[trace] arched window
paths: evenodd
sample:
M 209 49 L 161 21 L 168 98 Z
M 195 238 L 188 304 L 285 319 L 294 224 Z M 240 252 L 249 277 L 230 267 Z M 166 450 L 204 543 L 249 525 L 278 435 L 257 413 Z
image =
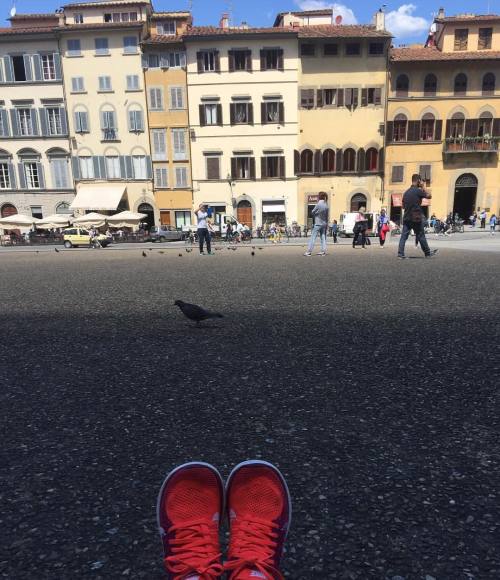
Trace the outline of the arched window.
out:
M 421 124 L 421 128 L 420 141 L 433 141 L 435 133 L 435 116 L 431 113 L 426 113 L 422 118 Z
M 492 95 L 495 93 L 495 89 L 496 79 L 494 74 L 492 73 L 487 73 L 483 76 L 482 87 L 482 94 L 485 95 Z
M 407 139 L 407 130 L 408 120 L 405 114 L 399 114 L 395 117 L 394 122 L 393 137 L 393 141 L 398 142 L 405 142 Z
M 114 108 L 111 104 L 106 104 L 101 108 L 100 115 L 100 120 L 102 136 L 102 141 L 114 141 L 118 140 L 118 128 L 117 123 L 116 112 Z
M 5 203 L 1 208 L 1 209 L 0 213 L 2 218 L 4 218 L 9 217 L 9 216 L 18 214 L 17 208 L 13 205 L 9 203 Z
M 300 173 L 313 173 L 313 154 L 311 150 L 307 149 L 302 151 L 300 157 Z
M 483 112 L 479 118 L 478 133 L 478 137 L 492 136 L 493 115 L 489 112 Z
M 360 193 L 356 193 L 351 199 L 350 210 L 352 212 L 357 212 L 361 210 L 362 209 L 366 210 L 367 206 L 367 199 L 366 195 Z
M 67 202 L 62 202 L 57 205 L 56 210 L 56 214 L 68 215 L 73 213 L 72 212 L 70 208 L 70 204 Z
M 365 167 L 366 171 L 373 172 L 378 170 L 378 163 L 379 155 L 377 149 L 373 148 L 369 148 L 366 152 L 365 163 Z
M 343 158 L 343 172 L 351 172 L 355 171 L 356 158 L 356 154 L 353 148 L 349 148 L 344 151 Z
M 73 121 L 76 134 L 77 133 L 86 133 L 90 132 L 90 127 L 89 114 L 88 110 L 85 106 L 81 104 L 76 104 L 73 114 Z
M 460 73 L 455 77 L 454 86 L 454 95 L 457 96 L 465 96 L 467 92 L 467 77 L 464 73 Z
M 437 78 L 434 74 L 430 73 L 431 74 L 427 74 L 424 80 L 424 96 L 436 96 L 437 88 Z
M 129 132 L 137 133 L 144 132 L 144 115 L 142 107 L 138 104 L 131 104 L 128 109 L 128 128 Z
M 405 74 L 400 74 L 396 80 L 396 97 L 407 97 L 409 90 L 409 77 Z
M 322 171 L 326 173 L 333 173 L 335 170 L 335 151 L 331 149 L 326 149 L 322 155 Z
M 449 136 L 452 138 L 459 138 L 463 137 L 464 133 L 465 117 L 463 113 L 455 113 L 450 120 L 450 125 Z

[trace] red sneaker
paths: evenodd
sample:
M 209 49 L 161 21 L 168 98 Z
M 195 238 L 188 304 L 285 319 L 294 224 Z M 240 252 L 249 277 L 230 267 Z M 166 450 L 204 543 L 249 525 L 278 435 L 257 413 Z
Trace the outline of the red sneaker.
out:
M 227 509 L 230 523 L 230 543 L 227 561 L 223 567 L 229 572 L 231 580 L 276 580 L 284 578 L 279 570 L 280 562 L 291 519 L 291 500 L 289 491 L 284 478 L 277 468 L 268 463 L 259 461 L 247 461 L 237 466 L 229 476 L 226 486 Z
M 164 564 L 171 580 L 212 580 L 219 577 L 224 570 L 220 562 L 221 556 L 219 541 L 219 527 L 224 501 L 224 485 L 219 472 L 209 464 L 195 462 L 182 465 L 173 470 L 166 478 L 159 493 L 157 507 L 157 518 L 164 551 Z

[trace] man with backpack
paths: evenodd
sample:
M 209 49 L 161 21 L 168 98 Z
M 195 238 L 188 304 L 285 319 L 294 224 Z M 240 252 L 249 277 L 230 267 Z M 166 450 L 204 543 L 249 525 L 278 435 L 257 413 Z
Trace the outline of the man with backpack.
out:
M 399 243 L 398 254 L 398 258 L 405 259 L 405 245 L 412 229 L 413 230 L 426 257 L 433 257 L 439 250 L 430 250 L 425 235 L 424 223 L 425 219 L 422 209 L 422 199 L 429 199 L 433 196 L 425 190 L 424 184 L 419 174 L 412 175 L 412 186 L 403 194 L 403 228 Z

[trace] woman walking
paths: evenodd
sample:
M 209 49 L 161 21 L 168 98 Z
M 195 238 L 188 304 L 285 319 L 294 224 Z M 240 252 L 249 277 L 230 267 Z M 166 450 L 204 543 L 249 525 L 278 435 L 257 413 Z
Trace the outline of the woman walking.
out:
M 361 244 L 363 249 L 366 249 L 366 242 L 367 220 L 362 210 L 358 212 L 355 218 L 355 224 L 353 230 L 354 235 L 352 247 L 355 249 L 359 238 L 361 235 Z
M 377 234 L 379 238 L 380 247 L 384 247 L 386 240 L 388 234 L 390 230 L 389 221 L 389 217 L 388 217 L 385 209 L 382 209 L 379 217 L 377 223 Z

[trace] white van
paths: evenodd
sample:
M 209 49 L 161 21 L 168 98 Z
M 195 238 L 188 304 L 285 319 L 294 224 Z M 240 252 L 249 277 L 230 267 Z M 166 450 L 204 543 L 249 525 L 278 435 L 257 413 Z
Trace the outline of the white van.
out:
M 343 237 L 351 237 L 354 235 L 353 231 L 357 214 L 359 212 L 347 212 L 340 215 L 339 231 L 339 235 Z M 367 218 L 368 226 L 367 230 L 366 235 L 376 235 L 376 225 L 380 214 L 371 212 L 364 212 L 365 217 Z

